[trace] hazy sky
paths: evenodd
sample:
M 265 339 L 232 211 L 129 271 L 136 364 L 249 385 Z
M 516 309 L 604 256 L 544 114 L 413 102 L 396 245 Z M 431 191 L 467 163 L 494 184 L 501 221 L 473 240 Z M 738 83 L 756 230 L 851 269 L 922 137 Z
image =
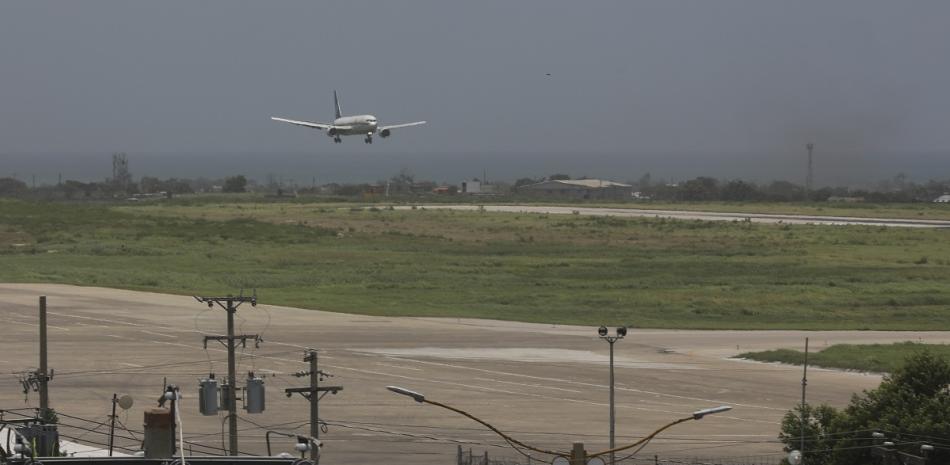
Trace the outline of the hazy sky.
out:
M 437 177 L 476 176 L 484 166 L 503 178 L 560 171 L 625 179 L 653 170 L 654 175 L 684 177 L 707 173 L 721 177 L 803 178 L 805 141 L 816 141 L 820 183 L 900 171 L 950 178 L 950 3 L 944 0 L 901 2 L 891 0 L 497 1 L 80 1 L 11 1 L 0 2 L 0 164 L 0 177 L 14 170 L 50 171 L 49 153 L 102 154 L 128 152 L 134 175 L 166 153 L 178 163 L 207 154 L 243 153 L 241 160 L 284 160 L 285 154 L 305 154 L 313 161 L 303 169 L 321 171 L 321 163 L 367 167 L 371 180 L 401 165 Z M 374 113 L 385 123 L 427 119 L 428 126 L 403 130 L 369 147 L 355 137 L 338 146 L 320 132 L 269 121 L 271 115 L 322 121 L 332 119 L 332 89 L 340 90 L 344 113 Z M 189 176 L 187 167 L 161 167 L 163 175 Z

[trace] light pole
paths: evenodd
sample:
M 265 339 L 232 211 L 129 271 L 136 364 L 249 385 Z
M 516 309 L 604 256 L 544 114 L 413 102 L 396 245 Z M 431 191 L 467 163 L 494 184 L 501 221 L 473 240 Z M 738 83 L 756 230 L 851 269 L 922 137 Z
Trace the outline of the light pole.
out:
M 614 343 L 627 335 L 627 328 L 623 326 L 616 328 L 614 336 L 608 335 L 608 330 L 605 326 L 601 326 L 598 330 L 599 337 L 608 342 L 610 348 L 609 369 L 610 373 L 609 392 L 609 425 L 609 446 L 612 450 L 615 446 L 615 415 L 614 372 Z M 615 456 L 611 452 L 609 464 L 614 465 Z
M 680 423 L 692 420 L 699 420 L 705 416 L 731 410 L 731 406 L 723 406 L 699 410 L 694 412 L 688 416 L 675 420 L 659 428 L 649 435 L 631 444 L 619 447 L 612 447 L 606 450 L 592 454 L 587 454 L 582 443 L 575 443 L 572 451 L 555 451 L 542 449 L 525 444 L 507 435 L 488 423 L 460 409 L 428 399 L 421 393 L 397 386 L 386 386 L 388 390 L 398 394 L 410 397 L 417 402 L 435 405 L 460 414 L 481 424 L 500 436 L 517 449 L 518 446 L 533 451 L 552 456 L 567 458 L 570 465 L 588 465 L 590 460 L 606 454 L 610 454 L 635 447 L 646 443 L 650 441 L 661 432 Z M 558 463 L 557 459 L 553 463 Z

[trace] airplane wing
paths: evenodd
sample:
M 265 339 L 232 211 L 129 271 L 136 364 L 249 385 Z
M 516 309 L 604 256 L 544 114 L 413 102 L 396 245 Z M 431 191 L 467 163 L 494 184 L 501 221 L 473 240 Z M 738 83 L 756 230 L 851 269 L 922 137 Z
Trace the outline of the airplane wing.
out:
M 318 129 L 322 130 L 326 130 L 331 128 L 335 126 L 331 124 L 318 123 L 302 121 L 299 121 L 281 118 L 275 117 L 270 118 L 275 121 L 284 122 L 296 125 Z
M 415 122 L 399 124 L 384 126 L 377 128 L 380 132 L 393 129 L 408 127 L 422 125 L 428 123 L 425 121 L 419 121 Z

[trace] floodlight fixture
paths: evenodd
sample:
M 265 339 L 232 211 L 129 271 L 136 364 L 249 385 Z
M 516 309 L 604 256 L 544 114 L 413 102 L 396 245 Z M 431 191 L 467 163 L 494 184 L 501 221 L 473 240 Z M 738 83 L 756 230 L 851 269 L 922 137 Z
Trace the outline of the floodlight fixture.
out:
M 699 410 L 692 413 L 693 419 L 698 420 L 704 417 L 704 416 L 723 412 L 731 410 L 733 408 L 730 406 L 721 406 Z
M 425 397 L 423 394 L 397 386 L 387 386 L 386 388 L 391 391 L 395 393 L 413 398 L 417 402 L 421 403 L 425 401 Z
M 608 332 L 608 330 L 605 326 L 601 326 L 598 330 L 598 332 L 599 336 L 603 337 L 607 336 Z

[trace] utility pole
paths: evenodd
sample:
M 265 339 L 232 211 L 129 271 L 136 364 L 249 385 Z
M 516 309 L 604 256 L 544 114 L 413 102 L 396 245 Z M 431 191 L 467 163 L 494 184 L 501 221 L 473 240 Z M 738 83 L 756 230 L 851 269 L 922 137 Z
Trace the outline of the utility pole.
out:
M 40 338 L 39 357 L 39 368 L 36 374 L 39 387 L 40 403 L 40 416 L 44 421 L 49 418 L 49 402 L 48 383 L 51 378 L 49 375 L 47 352 L 47 307 L 46 296 L 39 296 L 39 333 Z
M 118 397 L 116 393 L 113 393 L 112 404 L 110 419 L 110 429 L 108 445 L 108 456 L 112 458 L 114 446 L 114 438 L 116 418 L 116 406 L 118 402 Z
M 324 378 L 333 376 L 318 370 L 318 358 L 316 350 L 310 349 L 305 352 L 304 362 L 309 362 L 309 371 L 294 373 L 295 377 L 310 376 L 310 386 L 302 388 L 289 388 L 285 389 L 285 393 L 289 398 L 294 393 L 298 393 L 310 402 L 310 437 L 314 444 L 311 444 L 311 458 L 315 465 L 319 465 L 319 443 L 315 441 L 319 440 L 319 410 L 318 406 L 319 402 L 328 392 L 334 394 L 344 389 L 342 386 L 330 386 L 320 387 L 318 382 Z
M 802 388 L 801 417 L 800 450 L 799 450 L 802 455 L 802 460 L 804 464 L 805 447 L 806 401 L 807 372 L 808 362 L 808 350 L 809 340 L 806 336 L 805 343 L 805 352 L 803 369 Z
M 200 297 L 194 295 L 195 300 L 207 304 L 210 309 L 216 304 L 227 312 L 227 336 L 204 336 L 204 343 L 206 348 L 208 340 L 225 341 L 221 343 L 226 345 L 228 354 L 228 380 L 229 390 L 227 400 L 229 427 L 229 455 L 238 456 L 237 408 L 236 399 L 237 395 L 236 382 L 236 373 L 235 340 L 239 338 L 245 347 L 247 338 L 253 339 L 259 343 L 261 339 L 258 335 L 242 335 L 235 337 L 234 332 L 234 315 L 241 304 L 248 302 L 255 307 L 257 303 L 256 291 L 254 296 Z

